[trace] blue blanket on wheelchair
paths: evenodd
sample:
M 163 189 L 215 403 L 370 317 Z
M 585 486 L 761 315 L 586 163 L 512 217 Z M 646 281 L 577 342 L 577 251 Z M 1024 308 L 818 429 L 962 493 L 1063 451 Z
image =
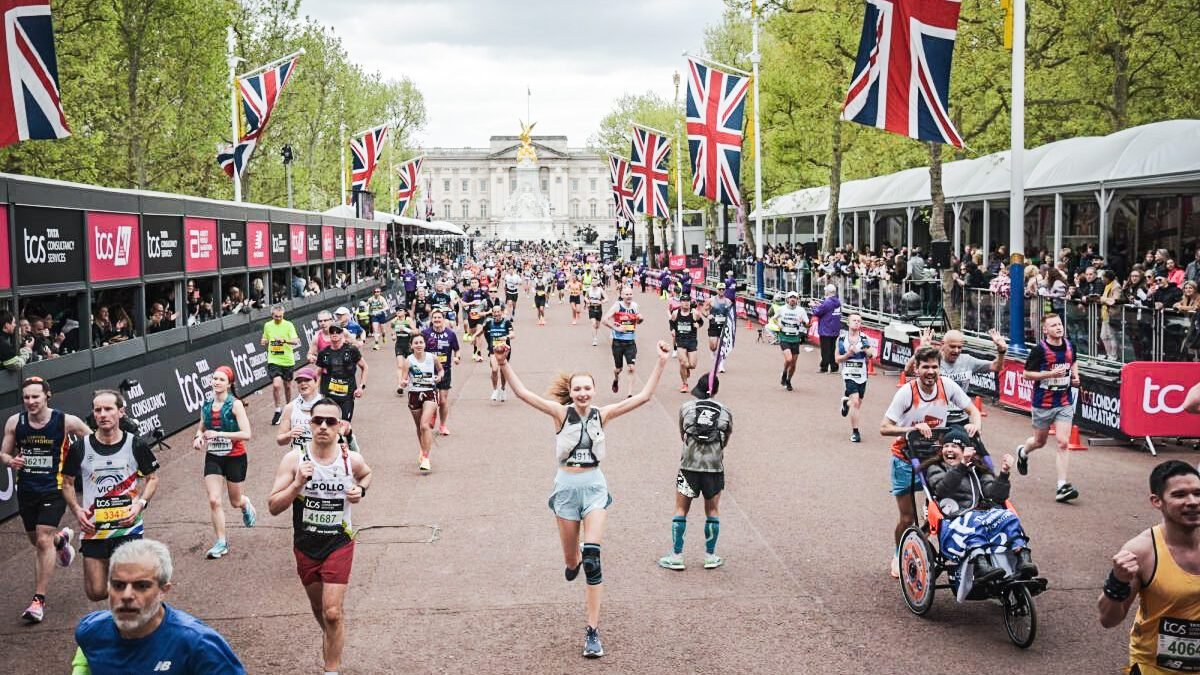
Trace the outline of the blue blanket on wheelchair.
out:
M 1025 546 L 1028 540 L 1017 516 L 1009 510 L 1000 508 L 994 508 L 986 510 L 972 510 L 942 523 L 939 540 L 941 554 L 954 563 L 963 563 L 975 549 L 985 553 L 998 553 Z

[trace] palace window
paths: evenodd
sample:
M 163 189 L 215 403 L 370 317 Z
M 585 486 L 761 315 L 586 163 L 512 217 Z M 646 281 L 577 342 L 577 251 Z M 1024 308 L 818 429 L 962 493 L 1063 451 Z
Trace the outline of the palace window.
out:
M 443 191 L 448 193 L 451 189 L 451 183 L 450 179 L 443 179 Z
M 447 219 L 452 217 L 451 208 L 452 208 L 451 201 L 447 199 L 443 202 L 442 207 L 442 217 Z
M 470 214 L 469 203 L 466 199 L 461 202 L 461 217 L 464 219 L 470 219 Z
M 461 182 L 461 188 L 463 193 L 469 192 L 470 187 L 469 186 L 469 179 L 463 179 Z
M 580 205 L 579 200 L 572 200 L 570 204 L 570 218 L 579 218 L 579 207 Z
M 596 178 L 593 178 L 589 179 L 590 186 L 590 190 L 594 193 L 597 189 L 597 180 Z
M 480 218 L 485 220 L 488 216 L 488 204 L 487 200 L 482 200 L 480 203 Z
M 487 182 L 486 178 L 481 178 L 483 179 L 479 179 L 479 189 L 481 193 L 486 192 L 487 188 Z
M 570 190 L 573 192 L 577 192 L 579 189 L 579 179 L 575 178 L 570 178 Z
M 589 215 L 593 218 L 597 217 L 597 204 L 596 200 L 590 200 L 589 205 Z

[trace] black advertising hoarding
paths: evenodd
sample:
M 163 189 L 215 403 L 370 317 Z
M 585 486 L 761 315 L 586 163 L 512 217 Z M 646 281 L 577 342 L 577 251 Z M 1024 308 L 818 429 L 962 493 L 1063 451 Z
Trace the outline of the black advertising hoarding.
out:
M 342 227 L 338 226 L 334 228 L 334 244 L 335 258 L 339 260 L 345 259 L 346 255 L 346 229 Z
M 182 218 L 178 216 L 145 215 L 142 222 L 143 250 L 143 273 L 147 275 L 164 274 L 181 274 L 184 269 L 184 260 L 182 242 Z
M 82 282 L 85 277 L 86 252 L 84 246 L 84 211 L 17 206 L 15 210 L 16 230 L 17 285 L 23 286 L 62 283 Z
M 270 223 L 270 262 L 274 264 L 279 263 L 286 263 L 290 262 L 290 253 L 289 244 L 290 228 L 289 224 L 283 223 Z
M 319 262 L 322 258 L 321 225 L 308 225 L 306 228 L 306 240 L 307 260 Z
M 246 267 L 246 226 L 244 222 L 237 221 L 221 220 L 219 224 L 220 251 L 219 256 L 220 268 L 225 269 Z
M 360 227 L 354 229 L 356 258 L 363 258 L 366 253 L 366 241 L 365 230 Z

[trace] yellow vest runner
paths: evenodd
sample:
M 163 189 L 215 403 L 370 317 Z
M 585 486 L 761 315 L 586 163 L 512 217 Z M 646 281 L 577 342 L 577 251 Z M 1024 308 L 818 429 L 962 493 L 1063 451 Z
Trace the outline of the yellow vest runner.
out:
M 1164 675 L 1183 672 L 1200 672 L 1200 575 L 1189 574 L 1176 564 L 1164 540 L 1160 524 L 1151 529 L 1156 561 L 1149 583 L 1139 591 L 1140 603 L 1130 634 L 1130 672 L 1146 675 Z

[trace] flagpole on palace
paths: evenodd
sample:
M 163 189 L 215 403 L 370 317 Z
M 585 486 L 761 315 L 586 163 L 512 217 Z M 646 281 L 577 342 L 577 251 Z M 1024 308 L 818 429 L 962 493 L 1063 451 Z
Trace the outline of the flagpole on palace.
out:
M 242 202 L 242 193 L 237 153 L 239 141 L 238 116 L 238 94 L 236 68 L 240 60 L 236 55 L 236 38 L 234 28 L 230 25 L 227 30 L 227 56 L 229 72 L 230 86 L 231 140 L 233 158 L 232 162 L 234 189 L 234 202 Z
M 760 56 L 758 45 L 759 24 L 757 2 L 751 2 L 752 24 L 752 45 L 749 57 L 752 65 L 752 71 L 754 102 L 753 108 L 754 122 L 755 205 L 755 257 L 756 297 L 761 298 L 765 297 L 764 285 L 765 281 L 762 215 L 762 191 L 761 142 L 759 74 Z
M 1024 314 L 1024 298 L 1021 290 L 1024 286 L 1024 185 L 1023 156 L 1025 145 L 1025 48 L 1026 0 L 1010 0 L 1012 15 L 1012 90 L 1010 142 L 1010 164 L 1011 176 L 1009 253 L 1011 257 L 1009 267 L 1011 286 L 1016 291 L 1010 294 L 1010 305 L 1009 346 L 1017 352 L 1025 351 Z
M 682 220 L 683 197 L 682 188 L 681 153 L 679 147 L 675 147 L 673 154 L 675 153 L 677 205 L 675 222 L 676 238 L 676 254 L 685 254 Z M 676 70 L 673 77 L 675 89 L 675 103 L 677 115 L 675 121 L 675 140 L 677 146 L 680 139 L 681 124 L 678 114 L 680 73 Z

